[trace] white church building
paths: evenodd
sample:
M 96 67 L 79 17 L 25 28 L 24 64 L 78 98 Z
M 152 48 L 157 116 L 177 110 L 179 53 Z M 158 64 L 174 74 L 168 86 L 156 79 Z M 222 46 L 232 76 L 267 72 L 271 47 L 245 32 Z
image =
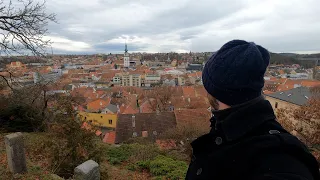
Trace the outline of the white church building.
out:
M 124 60 L 123 66 L 124 68 L 135 67 L 136 65 L 136 63 L 138 63 L 136 60 L 130 59 L 130 54 L 128 52 L 127 44 L 125 44 L 125 49 L 124 56 L 123 60 Z

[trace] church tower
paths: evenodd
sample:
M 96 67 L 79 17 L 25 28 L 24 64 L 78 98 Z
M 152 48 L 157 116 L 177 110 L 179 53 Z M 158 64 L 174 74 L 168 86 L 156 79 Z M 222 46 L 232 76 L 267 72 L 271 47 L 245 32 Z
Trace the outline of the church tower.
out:
M 125 42 L 125 46 L 124 59 L 123 57 L 124 61 L 124 67 L 127 68 L 130 66 L 130 59 L 127 47 L 127 45 Z

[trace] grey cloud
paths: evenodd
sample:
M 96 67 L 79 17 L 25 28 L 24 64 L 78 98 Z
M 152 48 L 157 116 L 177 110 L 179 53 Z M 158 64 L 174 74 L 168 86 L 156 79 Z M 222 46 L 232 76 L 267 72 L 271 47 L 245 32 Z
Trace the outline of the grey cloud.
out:
M 92 9 L 82 7 L 75 4 L 75 7 L 62 7 L 58 8 L 54 5 L 54 1 L 50 4 L 52 8 L 57 8 L 56 14 L 59 21 L 59 24 L 50 25 L 50 30 L 54 33 L 70 38 L 71 40 L 90 41 L 95 41 L 103 39 L 111 39 L 123 34 L 134 35 L 145 35 L 166 33 L 177 30 L 201 25 L 228 15 L 243 7 L 243 4 L 237 1 L 236 3 L 230 0 L 225 1 L 221 0 L 210 1 L 206 0 L 194 1 L 189 1 L 179 9 L 164 10 L 163 12 L 157 14 L 149 20 L 138 23 L 133 26 L 115 27 L 110 27 L 102 25 L 106 22 L 99 22 L 99 26 L 92 27 L 89 25 L 98 20 L 94 19 L 90 19 L 92 13 L 105 10 L 106 11 L 113 8 L 118 8 L 126 4 L 132 2 L 127 0 L 106 2 L 101 0 L 99 6 Z M 74 24 L 81 22 L 83 28 L 87 30 L 87 32 L 82 34 L 76 31 L 72 32 L 68 31 L 68 28 Z M 153 2 L 143 0 L 135 1 L 134 4 L 142 3 L 146 6 L 150 5 L 152 7 L 157 5 Z M 217 6 L 222 3 L 226 3 L 229 5 L 223 6 Z M 96 28 L 100 29 L 100 32 L 93 32 Z M 107 20 L 113 17 L 108 17 L 104 18 L 100 18 Z M 129 20 L 135 17 L 128 17 Z M 124 25 L 127 23 L 124 20 Z M 166 4 L 169 6 L 173 4 Z
M 110 44 L 102 43 L 100 44 L 96 44 L 93 46 L 96 51 L 99 52 L 103 53 L 104 52 L 116 52 L 120 53 L 124 52 L 124 48 L 125 48 L 123 43 L 112 43 Z M 130 44 L 128 48 L 129 51 L 141 51 L 145 48 L 147 48 L 147 46 L 146 45 L 142 45 Z
M 320 30 L 320 21 L 317 9 L 320 5 L 320 2 L 316 0 L 308 0 L 304 2 L 298 0 L 294 3 L 290 0 L 278 2 L 269 13 L 258 16 L 251 14 L 242 17 L 238 17 L 240 11 L 245 10 L 250 3 L 243 0 L 200 0 L 196 1 L 192 0 L 166 1 L 134 0 L 93 0 L 89 1 L 81 0 L 49 0 L 47 4 L 49 12 L 53 12 L 57 14 L 59 24 L 54 24 L 50 23 L 49 27 L 50 35 L 61 37 L 74 41 L 84 42 L 90 44 L 94 50 L 91 52 L 118 51 L 122 51 L 124 44 L 109 44 L 105 42 L 123 35 L 145 37 L 152 39 L 154 37 L 161 39 L 169 39 L 173 37 L 172 41 L 176 42 L 176 45 L 170 45 L 162 44 L 158 46 L 163 51 L 169 51 L 181 47 L 189 49 L 193 51 L 213 51 L 217 49 L 226 42 L 232 39 L 245 39 L 251 41 L 255 41 L 273 51 L 320 51 L 320 41 L 318 33 Z M 132 51 L 143 51 L 148 50 L 148 47 L 153 46 L 152 42 L 141 42 L 132 44 Z M 239 30 L 239 27 L 252 27 L 252 29 L 248 28 L 247 32 Z M 190 48 L 186 44 L 190 43 Z
M 164 33 L 176 30 L 190 28 L 202 25 L 219 19 L 234 13 L 234 12 L 238 11 L 243 8 L 243 4 L 239 1 L 223 0 L 216 0 L 212 1 L 208 0 L 200 0 L 196 1 L 188 1 L 182 8 L 178 9 L 174 9 L 160 13 L 152 19 L 148 21 L 144 22 L 143 26 L 145 27 L 143 30 L 144 33 L 158 33 L 156 32 Z M 219 6 L 223 3 L 227 4 L 224 6 Z

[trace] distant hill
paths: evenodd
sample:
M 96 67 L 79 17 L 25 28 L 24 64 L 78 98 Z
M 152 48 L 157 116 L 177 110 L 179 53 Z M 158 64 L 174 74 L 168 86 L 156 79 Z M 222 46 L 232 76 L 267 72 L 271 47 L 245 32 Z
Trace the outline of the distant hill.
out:
M 284 55 L 283 53 L 279 54 L 275 53 L 270 53 L 270 63 L 273 64 L 283 64 L 287 65 L 292 64 L 300 64 L 300 61 L 299 61 L 293 57 L 292 56 L 288 56 L 288 54 Z
M 320 58 L 320 53 L 316 53 L 318 54 L 297 54 L 296 58 L 297 57 L 302 58 Z
M 293 53 L 278 53 L 281 55 L 291 57 L 296 57 L 297 54 Z
M 300 61 L 296 59 L 299 58 L 305 57 L 303 58 L 309 57 L 307 58 L 314 57 L 320 57 L 320 54 L 315 54 L 305 55 L 290 53 L 270 53 L 270 64 L 282 64 L 287 65 L 298 64 L 304 67 L 305 68 L 312 68 L 314 65 L 314 61 Z

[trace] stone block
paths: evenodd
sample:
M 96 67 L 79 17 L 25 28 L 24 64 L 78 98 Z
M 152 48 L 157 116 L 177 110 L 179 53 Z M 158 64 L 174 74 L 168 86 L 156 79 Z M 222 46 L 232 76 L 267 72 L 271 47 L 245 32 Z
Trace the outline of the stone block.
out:
M 99 164 L 92 160 L 88 160 L 75 168 L 74 172 L 75 180 L 100 180 L 100 173 Z
M 5 137 L 6 153 L 7 155 L 8 163 L 10 171 L 15 174 L 18 173 L 22 173 L 27 171 L 26 163 L 25 150 L 23 136 L 21 132 L 16 133 L 10 134 L 6 136 Z

